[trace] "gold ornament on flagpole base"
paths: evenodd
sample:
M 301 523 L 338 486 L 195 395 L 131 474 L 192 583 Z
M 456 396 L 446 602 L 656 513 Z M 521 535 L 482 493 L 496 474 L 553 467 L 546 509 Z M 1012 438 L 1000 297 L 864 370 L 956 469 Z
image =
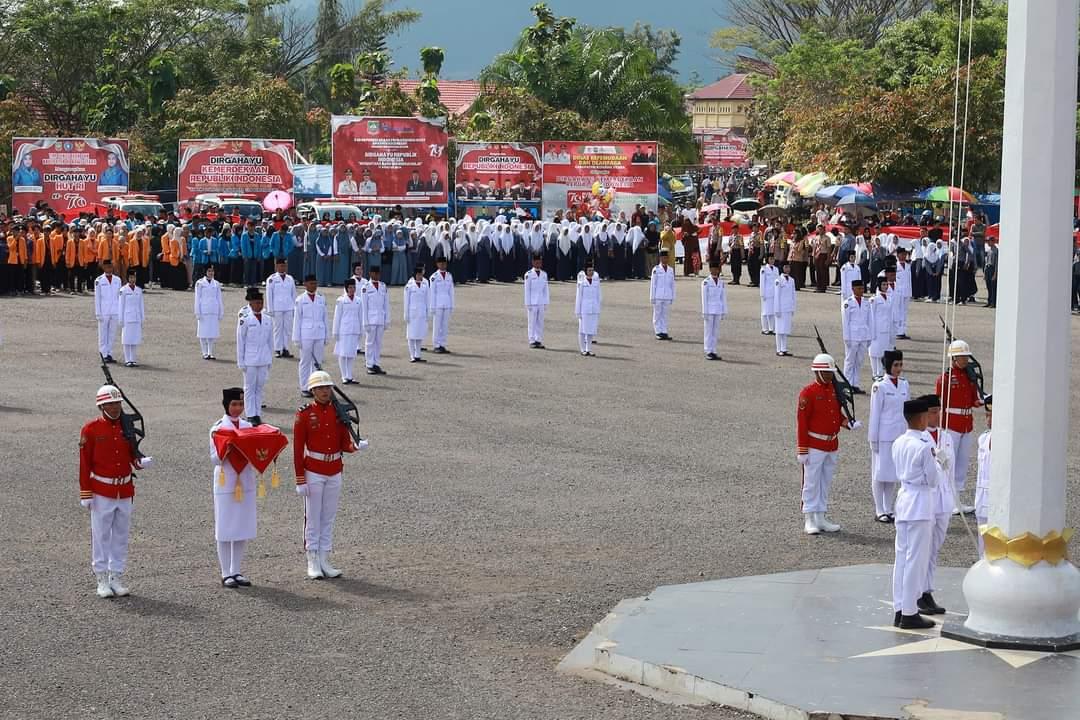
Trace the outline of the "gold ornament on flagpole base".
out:
M 1008 538 L 1001 529 L 984 525 L 979 528 L 984 542 L 986 560 L 993 561 L 1007 558 L 1027 568 L 1031 568 L 1042 560 L 1051 565 L 1056 565 L 1067 558 L 1067 546 L 1074 532 L 1073 528 L 1067 528 L 1060 532 L 1052 531 L 1040 538 L 1029 531 L 1015 538 Z

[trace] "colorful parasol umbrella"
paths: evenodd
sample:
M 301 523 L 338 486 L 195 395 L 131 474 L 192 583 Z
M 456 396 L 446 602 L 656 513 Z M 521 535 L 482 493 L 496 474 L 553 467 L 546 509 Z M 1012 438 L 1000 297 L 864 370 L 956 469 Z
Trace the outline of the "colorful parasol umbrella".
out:
M 766 179 L 764 184 L 773 186 L 782 185 L 792 185 L 796 183 L 801 176 L 797 171 L 783 171 L 775 174 Z
M 954 186 L 933 186 L 919 193 L 918 198 L 926 201 L 947 203 L 950 202 L 966 204 L 978 204 L 978 200 L 970 193 Z
M 282 190 L 274 190 L 267 194 L 263 199 L 262 204 L 265 209 L 270 212 L 287 209 L 291 207 L 293 203 L 293 199 L 291 194 Z
M 758 218 L 769 218 L 780 217 L 791 214 L 791 210 L 774 204 L 772 205 L 767 205 L 759 209 L 756 214 Z
M 877 206 L 874 198 L 864 193 L 853 191 L 840 199 L 836 204 L 836 208 L 841 211 L 855 216 L 860 218 L 877 212 Z
M 717 212 L 723 209 L 724 205 L 720 203 L 713 203 L 702 207 L 702 212 L 708 213 L 711 212 Z
M 814 197 L 815 193 L 823 187 L 829 178 L 825 172 L 814 172 L 800 178 L 793 186 L 794 190 L 803 198 L 810 198 Z

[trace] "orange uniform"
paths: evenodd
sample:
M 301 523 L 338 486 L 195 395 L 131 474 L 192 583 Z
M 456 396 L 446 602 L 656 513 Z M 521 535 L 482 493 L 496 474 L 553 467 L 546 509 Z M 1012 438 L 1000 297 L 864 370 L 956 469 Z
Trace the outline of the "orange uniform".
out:
M 46 240 L 44 234 L 36 231 L 32 236 L 32 256 L 31 260 L 34 265 L 38 267 L 43 267 L 46 255 Z
M 96 249 L 96 256 L 99 263 L 112 259 L 112 243 L 110 239 L 103 234 L 102 237 L 97 240 Z
M 181 262 L 183 256 L 182 249 L 181 240 L 176 238 L 171 238 L 169 242 L 170 248 L 170 252 L 168 258 L 169 263 L 174 267 L 178 266 Z
M 115 485 L 108 480 L 129 479 L 135 466 L 130 444 L 123 435 L 120 420 L 111 420 L 103 416 L 87 423 L 82 429 L 79 443 L 80 451 L 80 470 L 79 475 L 80 499 L 87 499 L 95 495 L 116 499 L 132 498 L 134 494 L 134 485 L 130 481 Z
M 797 414 L 797 453 L 806 454 L 810 448 L 826 452 L 838 451 L 838 432 L 845 424 L 834 386 L 816 380 L 803 388 L 799 395 Z
M 94 241 L 88 237 L 84 237 L 79 240 L 79 264 L 83 267 L 88 267 L 95 262 L 96 256 L 96 249 Z
M 948 372 L 943 374 L 936 380 L 935 393 L 941 400 L 943 410 L 945 414 L 945 427 L 949 430 L 960 433 L 968 433 L 974 430 L 973 409 L 981 405 L 976 384 L 968 376 L 966 370 L 953 366 Z M 944 386 L 945 378 L 949 377 L 949 388 L 947 392 Z
M 78 244 L 76 236 L 74 233 L 69 233 L 65 245 L 64 253 L 65 263 L 68 268 L 73 268 L 77 265 L 78 256 L 77 252 L 78 248 Z
M 58 228 L 49 235 L 49 252 L 51 263 L 54 268 L 58 266 L 61 258 L 64 253 L 65 241 L 63 234 Z
M 22 263 L 22 254 L 25 252 L 22 250 L 23 244 L 21 235 L 17 233 L 13 233 L 7 237 L 8 253 L 8 259 L 7 261 L 9 265 L 18 265 Z
M 141 250 L 138 236 L 134 237 L 127 243 L 126 250 L 126 259 L 128 268 L 141 266 Z
M 342 452 L 356 452 L 348 427 L 340 422 L 333 403 L 321 404 L 313 402 L 299 409 L 296 415 L 293 431 L 294 465 L 297 485 L 306 485 L 305 470 L 328 476 L 340 473 L 343 467 Z

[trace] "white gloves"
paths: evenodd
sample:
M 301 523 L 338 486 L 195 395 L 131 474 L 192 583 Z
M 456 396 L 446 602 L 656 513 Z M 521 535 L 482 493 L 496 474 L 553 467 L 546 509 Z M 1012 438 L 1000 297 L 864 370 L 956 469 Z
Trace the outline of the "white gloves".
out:
M 800 465 L 804 466 L 804 467 L 808 465 L 809 461 L 809 457 L 808 453 L 801 453 L 797 455 L 797 459 Z
M 864 426 L 862 424 L 859 420 L 853 420 L 849 425 L 849 430 L 857 430 Z
M 80 504 L 83 508 L 90 509 L 92 502 L 92 498 L 80 499 Z
M 306 497 L 309 495 L 309 488 L 307 484 L 297 484 L 296 489 L 297 494 Z

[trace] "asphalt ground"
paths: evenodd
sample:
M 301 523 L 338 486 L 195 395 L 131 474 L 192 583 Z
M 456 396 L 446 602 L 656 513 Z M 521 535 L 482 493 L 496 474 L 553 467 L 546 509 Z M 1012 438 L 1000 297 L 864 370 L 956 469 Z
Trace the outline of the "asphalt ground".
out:
M 647 594 L 656 585 L 847 564 L 892 561 L 893 529 L 873 521 L 865 430 L 843 435 L 830 515 L 845 527 L 833 537 L 802 535 L 794 431 L 796 392 L 810 380 L 814 322 L 841 361 L 839 296 L 800 292 L 790 358 L 776 358 L 773 338 L 760 336 L 757 290 L 729 286 L 730 315 L 721 326 L 719 363 L 702 359 L 699 280 L 679 278 L 669 343 L 653 338 L 647 282 L 606 283 L 597 358 L 578 355 L 572 284 L 552 284 L 544 352 L 527 348 L 521 285 L 459 286 L 447 356 L 427 354 L 428 364 L 408 365 L 399 287 L 390 291 L 394 325 L 387 334 L 382 378 L 363 375 L 348 391 L 358 404 L 370 449 L 348 459 L 332 558 L 346 575 L 335 581 L 307 581 L 302 550 L 303 506 L 283 461 L 283 485 L 259 501 L 259 537 L 250 544 L 246 570 L 255 587 L 234 591 L 220 587 L 213 538 L 208 429 L 221 414 L 220 389 L 242 381 L 234 363 L 234 327 L 243 292 L 229 288 L 217 363 L 201 360 L 189 293 L 149 290 L 140 368 L 113 367 L 114 376 L 147 418 L 146 450 L 158 463 L 139 477 L 127 576 L 131 598 L 96 599 L 89 563 L 89 514 L 78 505 L 77 444 L 80 425 L 95 416 L 94 393 L 101 382 L 91 297 L 2 298 L 0 414 L 5 492 L 0 508 L 0 707 L 5 718 L 589 718 L 738 718 L 732 710 L 674 708 L 627 691 L 555 673 L 556 662 L 622 598 Z M 911 304 L 910 341 L 901 342 L 914 393 L 930 392 L 941 363 L 940 305 Z M 296 360 L 274 361 L 263 419 L 288 430 L 298 404 Z M 955 327 L 992 375 L 993 310 L 961 306 Z M 969 565 L 975 550 L 956 521 L 943 551 L 942 565 Z M 867 400 L 858 397 L 858 415 L 866 419 Z M 1071 480 L 1073 517 L 1078 495 Z

